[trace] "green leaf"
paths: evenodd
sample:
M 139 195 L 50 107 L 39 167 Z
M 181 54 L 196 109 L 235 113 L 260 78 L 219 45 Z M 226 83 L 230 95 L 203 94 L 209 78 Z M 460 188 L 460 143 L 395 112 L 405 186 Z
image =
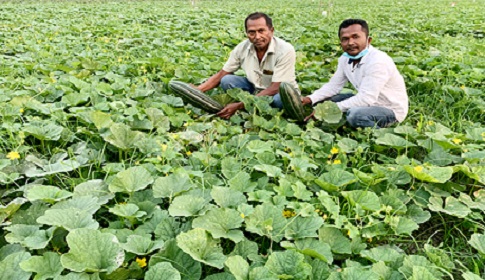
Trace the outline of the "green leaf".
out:
M 51 278 L 55 278 L 57 276 L 61 274 L 64 268 L 62 266 L 60 261 L 60 257 L 57 253 L 51 252 L 47 252 L 40 256 L 32 256 L 31 258 L 20 263 L 20 266 L 24 271 L 36 273 L 35 280 L 43 280 Z
M 255 267 L 251 269 L 249 275 L 249 280 L 277 280 L 281 279 L 268 270 L 268 268 L 264 267 Z
M 53 174 L 65 172 L 69 172 L 75 170 L 83 164 L 86 163 L 87 159 L 82 157 L 73 157 L 75 158 L 67 159 L 63 158 L 59 159 L 53 163 L 47 164 L 39 164 L 36 162 L 39 166 L 39 168 L 30 168 L 25 171 L 25 175 L 28 177 L 40 177 Z M 25 158 L 30 161 L 32 159 L 36 157 L 30 155 Z
M 283 279 L 290 277 L 297 279 L 307 279 L 310 275 L 312 271 L 312 267 L 304 261 L 304 255 L 292 250 L 288 250 L 283 252 L 274 252 L 269 256 L 265 266 L 270 272 L 278 277 L 278 278 Z
M 176 244 L 175 238 L 166 242 L 163 248 L 157 253 L 151 256 L 149 264 L 150 267 L 157 263 L 162 262 L 170 262 L 174 268 L 178 270 L 181 274 L 182 280 L 199 280 L 201 276 L 201 263 L 194 260 L 191 256 L 180 249 Z
M 191 195 L 182 195 L 174 198 L 168 209 L 170 216 L 182 216 L 186 217 L 195 215 L 206 206 L 207 202 L 205 198 L 199 196 Z
M 344 268 L 341 274 L 341 278 L 347 280 L 380 280 L 380 277 L 371 270 L 362 268 L 360 267 L 348 267 Z
M 342 114 L 343 115 L 341 111 L 336 103 L 329 101 L 328 101 L 321 103 L 317 104 L 314 108 L 315 112 L 315 117 L 317 120 L 324 121 L 327 123 L 331 124 L 335 124 L 339 123 L 342 118 Z
M 383 245 L 383 246 L 376 247 L 369 250 L 365 250 L 360 253 L 362 257 L 366 258 L 374 262 L 379 262 L 381 261 L 387 263 L 395 263 L 403 259 L 404 255 L 403 253 L 392 247 L 387 245 Z
M 281 242 L 282 247 L 288 249 L 292 249 L 296 250 L 300 253 L 320 260 L 325 262 L 329 264 L 333 263 L 333 256 L 330 245 L 321 241 L 317 240 L 313 238 L 303 238 L 305 239 L 296 240 L 294 244 L 287 242 Z
M 330 245 L 333 252 L 340 254 L 351 254 L 351 245 L 350 240 L 345 237 L 339 229 L 330 227 L 324 227 L 319 230 L 319 239 L 324 242 Z
M 210 210 L 203 215 L 194 219 L 192 223 L 192 228 L 201 228 L 206 230 L 215 238 L 228 238 L 236 243 L 240 242 L 243 238 L 243 232 L 239 228 L 241 227 L 243 220 L 241 217 L 239 212 L 235 210 L 226 208 L 216 208 Z
M 413 204 L 409 206 L 408 209 L 406 216 L 411 219 L 418 224 L 423 223 L 429 220 L 431 216 L 431 215 L 429 211 L 425 211 L 419 206 L 415 204 Z
M 249 174 L 243 171 L 241 171 L 228 181 L 230 188 L 237 191 L 244 192 L 251 192 L 256 188 L 257 184 L 258 183 L 252 182 L 251 183 L 251 178 Z
M 247 146 L 246 146 L 249 151 L 253 153 L 258 154 L 266 152 L 274 152 L 273 149 L 273 142 L 269 141 L 253 140 L 248 143 Z
M 378 197 L 375 193 L 371 191 L 356 190 L 354 191 L 346 191 L 342 192 L 342 194 L 351 204 L 352 205 L 358 205 L 362 207 L 362 209 L 370 211 L 378 211 L 380 208 L 380 201 Z
M 28 201 L 27 199 L 18 197 L 9 202 L 7 205 L 0 205 L 0 223 L 1 223 L 14 214 L 24 203 Z
M 249 265 L 247 261 L 242 257 L 238 255 L 234 256 L 229 256 L 225 262 L 225 265 L 229 270 L 235 278 L 237 280 L 248 280 L 249 278 Z
M 429 199 L 428 208 L 433 211 L 448 213 L 447 214 L 463 218 L 467 216 L 471 213 L 471 209 L 457 199 L 451 196 L 446 198 L 445 202 L 445 206 L 443 209 L 443 200 L 439 197 L 434 196 Z
M 101 207 L 102 203 L 100 203 L 98 198 L 88 195 L 86 196 L 82 196 L 74 197 L 70 199 L 63 201 L 57 203 L 52 206 L 51 209 L 77 209 L 83 211 L 85 211 L 91 214 L 95 214 L 99 209 Z
M 77 229 L 70 232 L 66 238 L 70 251 L 67 253 L 61 256 L 61 262 L 64 268 L 66 268 L 76 272 L 102 272 L 111 273 L 123 263 L 124 259 L 124 252 L 121 248 L 116 237 L 114 235 L 107 233 L 102 233 L 98 230 L 85 228 L 87 229 Z
M 482 184 L 485 184 L 485 167 L 483 166 L 475 166 L 471 167 L 466 165 L 455 165 L 454 167 L 453 165 L 454 172 L 456 172 L 461 171 L 470 178 L 476 180 Z
M 344 186 L 351 184 L 357 181 L 357 178 L 351 173 L 344 170 L 338 169 L 334 169 L 329 172 L 322 174 L 319 178 L 315 180 L 315 183 L 321 187 L 326 191 L 331 192 L 340 190 Z
M 230 157 L 224 157 L 221 161 L 221 171 L 225 178 L 230 179 L 234 177 L 241 171 L 242 167 L 241 163 L 236 159 L 236 158 L 228 156 Z
M 60 201 L 67 198 L 72 196 L 72 193 L 58 188 L 54 186 L 44 185 L 39 185 L 35 184 L 28 188 L 25 192 L 25 196 L 28 200 L 32 202 L 32 201 L 41 200 L 41 201 L 53 204 L 57 201 Z
M 297 183 L 291 185 L 291 187 L 293 191 L 294 197 L 303 201 L 310 201 L 313 194 L 313 192 L 309 191 L 305 185 L 300 181 L 295 182 Z
M 133 193 L 137 191 L 145 189 L 149 184 L 153 183 L 153 179 L 149 172 L 143 167 L 139 166 L 135 166 L 123 171 L 117 173 L 113 180 L 109 185 L 109 190 L 112 192 L 118 192 Z
M 225 187 L 220 187 L 214 186 L 211 191 L 211 195 L 214 200 L 219 206 L 223 208 L 227 208 L 236 207 L 247 202 L 246 198 L 242 192 L 238 191 Z
M 275 206 L 268 203 L 264 203 L 264 204 L 256 206 L 253 212 L 245 218 L 246 228 L 247 231 L 255 233 L 261 236 L 267 236 L 271 238 L 276 242 L 278 242 L 283 238 L 284 234 L 284 229 L 288 221 L 283 217 L 283 208 Z
M 434 247 L 428 244 L 425 244 L 424 248 L 428 259 L 436 265 L 450 272 L 455 269 L 455 267 L 454 263 L 448 255 L 448 252 L 444 250 L 437 248 Z
M 55 277 L 54 280 L 99 280 L 102 278 L 100 278 L 98 273 L 89 274 L 87 273 L 76 273 L 72 272 L 66 275 L 63 275 Z
M 267 176 L 272 177 L 284 177 L 281 168 L 278 167 L 273 165 L 261 164 L 257 164 L 259 165 L 255 165 L 254 168 L 255 170 L 260 171 L 266 173 Z
M 477 250 L 480 254 L 485 255 L 485 235 L 481 234 L 475 234 L 477 233 L 473 234 L 468 242 L 471 246 Z
M 392 216 L 391 219 L 390 223 L 391 227 L 397 235 L 405 234 L 407 235 L 411 235 L 411 233 L 415 230 L 419 228 L 419 226 L 412 220 L 408 218 L 404 217 L 396 216 Z
M 20 264 L 22 262 L 29 259 L 31 257 L 30 253 L 26 252 L 17 252 L 9 255 L 4 258 L 0 263 L 0 280 L 29 280 L 32 273 L 21 269 Z
M 140 132 L 136 131 L 132 131 L 130 127 L 124 124 L 120 123 L 113 123 L 109 128 L 109 132 L 102 134 L 105 141 L 123 150 L 127 150 L 133 148 L 135 144 L 143 138 L 144 134 Z
M 375 140 L 376 143 L 381 145 L 390 146 L 394 148 L 404 148 L 415 147 L 416 145 L 411 142 L 410 142 L 403 138 L 394 134 L 387 133 L 380 137 Z
M 127 204 L 117 204 L 109 209 L 109 212 L 121 217 L 130 218 L 139 218 L 146 215 L 147 213 L 143 211 L 139 211 L 139 207 L 138 206 L 134 204 L 129 203 Z
M 90 118 L 91 120 L 94 124 L 98 130 L 105 128 L 109 128 L 113 123 L 112 119 L 110 114 L 99 111 L 93 111 L 92 113 L 91 111 Z
M 418 267 L 427 268 L 431 274 L 441 279 L 442 274 L 439 268 L 435 267 L 432 263 L 422 256 L 412 255 L 404 256 L 404 260 L 402 266 L 398 270 L 406 277 L 419 277 L 415 272 L 415 268 Z M 424 277 L 428 276 L 427 272 L 422 271 Z M 418 278 L 414 278 L 415 280 L 420 279 Z
M 238 255 L 246 259 L 253 259 L 258 256 L 258 244 L 255 242 L 248 240 L 249 239 L 245 239 L 235 245 L 234 249 L 231 253 L 230 256 L 236 256 Z
M 220 272 L 222 273 L 218 273 L 212 274 L 210 275 L 203 279 L 206 280 L 236 280 L 234 276 L 229 273 L 225 272 Z
M 10 243 L 18 243 L 27 248 L 36 250 L 36 249 L 44 249 L 52 238 L 52 235 L 55 228 L 51 228 L 47 230 L 40 230 L 40 226 L 32 225 L 19 224 L 15 224 L 4 228 L 11 233 L 5 234 L 5 240 Z
M 425 267 L 419 266 L 415 266 L 417 267 L 413 267 L 412 270 L 413 271 L 412 276 L 408 279 L 413 280 L 437 280 L 442 279 L 441 277 L 437 277 Z
M 223 268 L 223 265 L 226 259 L 222 252 L 222 248 L 220 246 L 204 229 L 197 228 L 184 233 L 179 234 L 176 238 L 178 246 L 186 253 L 192 256 L 196 260 L 208 265 L 221 269 Z
M 453 173 L 453 168 L 451 167 L 424 166 L 413 166 L 407 165 L 403 167 L 407 172 L 415 178 L 422 181 L 426 182 L 437 183 L 444 183 L 448 181 L 451 177 Z
M 164 243 L 162 240 L 158 240 L 152 241 L 151 235 L 147 234 L 142 236 L 138 235 L 132 235 L 128 236 L 126 243 L 121 243 L 120 245 L 125 251 L 133 253 L 139 256 L 149 255 L 150 253 L 163 247 Z
M 483 278 L 478 275 L 475 274 L 471 272 L 466 272 L 462 274 L 463 279 L 466 280 L 482 280 Z
M 50 140 L 55 141 L 59 140 L 64 129 L 62 126 L 57 125 L 51 121 L 34 121 L 36 122 L 27 123 L 23 128 L 24 134 L 31 135 L 40 140 Z
M 38 223 L 61 227 L 69 231 L 82 228 L 96 229 L 100 226 L 97 221 L 93 219 L 92 215 L 88 212 L 75 209 L 50 209 L 45 212 L 43 216 L 40 216 L 37 220 Z
M 177 270 L 172 266 L 170 262 L 159 262 L 161 263 L 157 263 L 149 268 L 145 275 L 144 279 L 149 280 L 180 280 L 182 279 L 179 271 Z
M 114 194 L 109 191 L 108 186 L 103 180 L 96 179 L 98 180 L 90 180 L 80 184 L 75 187 L 74 190 L 73 197 L 91 196 L 97 198 L 100 205 L 106 204 L 108 201 L 114 197 Z
M 297 216 L 292 218 L 285 231 L 285 237 L 290 240 L 295 239 L 301 239 L 309 237 L 318 237 L 317 231 L 323 224 L 324 220 L 320 217 L 307 217 Z
M 195 186 L 190 180 L 189 175 L 182 173 L 175 173 L 169 175 L 165 177 L 160 177 L 156 179 L 153 185 L 153 193 L 154 197 L 159 198 L 157 197 L 167 198 L 165 197 L 171 198 L 176 196 L 195 187 Z

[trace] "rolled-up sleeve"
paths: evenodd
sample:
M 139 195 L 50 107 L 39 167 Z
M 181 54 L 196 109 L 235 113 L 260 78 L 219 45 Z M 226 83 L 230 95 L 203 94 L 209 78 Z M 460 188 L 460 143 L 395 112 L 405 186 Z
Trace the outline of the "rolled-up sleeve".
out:
M 242 43 L 237 46 L 232 50 L 229 57 L 222 70 L 223 70 L 230 73 L 236 72 L 241 66 L 241 59 Z

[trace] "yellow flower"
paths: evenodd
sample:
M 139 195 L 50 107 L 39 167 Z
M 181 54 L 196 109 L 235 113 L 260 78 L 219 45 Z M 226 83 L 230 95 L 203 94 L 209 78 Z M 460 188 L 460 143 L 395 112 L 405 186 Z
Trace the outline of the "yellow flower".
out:
M 137 256 L 136 261 L 141 268 L 145 267 L 147 266 L 146 259 L 145 257 L 141 258 L 138 258 Z
M 325 214 L 321 217 L 325 220 L 328 218 L 327 214 Z
M 22 108 L 20 108 L 19 111 L 20 113 L 24 113 L 24 109 Z
M 18 152 L 14 151 L 10 152 L 9 152 L 6 157 L 11 160 L 20 159 L 20 154 Z
M 284 210 L 282 213 L 282 215 L 286 218 L 287 218 L 295 216 L 295 213 L 291 210 Z
M 434 125 L 434 121 L 430 120 L 429 122 L 428 120 L 428 125 L 431 125 L 429 126 Z
M 333 164 L 341 164 L 341 160 L 337 159 L 335 160 L 334 160 Z
M 414 170 L 419 173 L 423 171 L 423 167 L 419 165 L 417 166 L 416 167 L 415 165 Z
M 191 151 L 187 151 L 186 154 L 188 156 L 189 156 L 193 153 Z
M 459 144 L 463 141 L 462 140 L 457 138 L 453 138 L 455 139 L 452 139 L 452 142 L 458 145 Z
M 337 147 L 332 147 L 331 151 L 329 152 L 332 154 L 338 154 L 339 150 Z
M 122 58 L 120 58 L 122 57 L 118 58 L 118 62 L 122 62 Z
M 240 214 L 241 218 L 243 218 L 244 220 L 245 216 L 244 213 L 242 213 Z
M 163 152 L 165 152 L 167 150 L 168 146 L 166 144 L 162 144 L 160 145 Z
M 461 89 L 464 90 L 465 89 L 465 85 L 460 86 Z

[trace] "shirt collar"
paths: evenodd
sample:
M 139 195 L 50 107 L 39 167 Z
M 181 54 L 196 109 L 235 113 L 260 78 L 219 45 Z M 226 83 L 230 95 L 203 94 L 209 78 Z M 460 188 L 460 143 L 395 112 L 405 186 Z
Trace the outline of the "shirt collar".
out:
M 374 47 L 371 45 L 369 45 L 368 49 L 369 49 L 368 53 L 364 56 L 362 58 L 355 60 L 359 62 L 357 63 L 359 64 L 364 64 L 367 59 L 372 51 L 374 50 Z M 349 58 L 348 60 L 348 64 L 351 64 L 354 60 L 353 60 Z

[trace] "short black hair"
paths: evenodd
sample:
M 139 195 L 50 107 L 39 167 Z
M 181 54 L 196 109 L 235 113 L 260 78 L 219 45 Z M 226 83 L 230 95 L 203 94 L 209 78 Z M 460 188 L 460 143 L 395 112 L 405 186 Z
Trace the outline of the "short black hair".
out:
M 255 12 L 247 16 L 245 20 L 245 29 L 247 32 L 247 21 L 250 20 L 255 20 L 261 18 L 265 18 L 266 24 L 270 30 L 273 26 L 272 20 L 267 14 L 259 12 Z
M 340 33 L 341 29 L 346 28 L 352 25 L 356 24 L 360 25 L 367 37 L 369 36 L 369 29 L 368 25 L 366 21 L 361 19 L 346 19 L 340 24 L 338 32 L 338 36 L 340 39 Z

